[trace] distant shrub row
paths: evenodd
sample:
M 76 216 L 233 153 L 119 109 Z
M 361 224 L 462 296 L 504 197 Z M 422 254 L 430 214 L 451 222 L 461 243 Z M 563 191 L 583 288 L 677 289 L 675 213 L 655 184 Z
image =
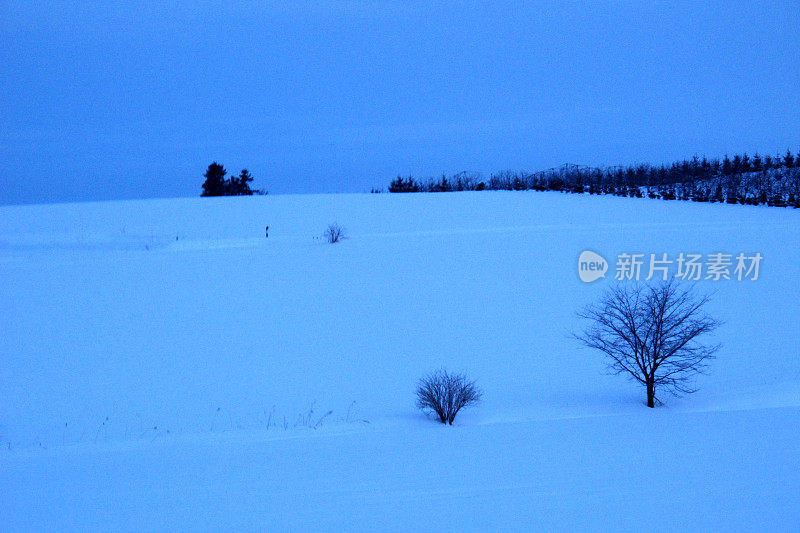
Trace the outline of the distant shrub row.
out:
M 553 191 L 583 194 L 607 194 L 625 197 L 642 197 L 703 202 L 723 202 L 733 204 L 763 205 L 800 208 L 800 157 L 787 150 L 784 156 L 736 155 L 731 159 L 727 156 L 722 160 L 695 157 L 665 166 L 653 166 L 647 164 L 598 168 L 567 164 L 559 167 L 533 173 L 504 171 L 484 179 L 480 174 L 464 172 L 435 179 L 416 180 L 412 177 L 404 178 L 399 176 L 389 184 L 389 193 L 500 190 L 520 190 Z

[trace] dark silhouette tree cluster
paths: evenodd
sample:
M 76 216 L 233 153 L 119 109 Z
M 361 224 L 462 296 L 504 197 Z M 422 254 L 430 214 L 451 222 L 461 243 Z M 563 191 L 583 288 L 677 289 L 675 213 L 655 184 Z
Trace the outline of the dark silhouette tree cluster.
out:
M 389 188 L 389 192 L 396 193 L 417 192 L 421 192 L 420 185 L 411 177 L 405 179 L 399 176 L 391 182 Z
M 250 188 L 249 184 L 253 181 L 253 177 L 246 169 L 242 169 L 238 177 L 233 175 L 230 179 L 226 179 L 227 172 L 224 167 L 215 161 L 209 165 L 204 175 L 206 179 L 202 186 L 202 191 L 201 196 L 233 196 L 252 195 L 262 191 L 256 191 Z
M 726 155 L 722 160 L 695 157 L 667 165 L 656 166 L 645 164 L 599 168 L 568 164 L 538 172 L 525 172 L 503 171 L 484 179 L 480 174 L 463 172 L 437 179 L 416 180 L 412 177 L 404 178 L 399 176 L 390 183 L 389 192 L 443 192 L 473 190 L 521 190 L 552 191 L 583 194 L 605 194 L 623 197 L 642 197 L 701 202 L 800 207 L 800 158 L 789 150 L 783 155 L 770 156 L 738 154 L 731 158 Z

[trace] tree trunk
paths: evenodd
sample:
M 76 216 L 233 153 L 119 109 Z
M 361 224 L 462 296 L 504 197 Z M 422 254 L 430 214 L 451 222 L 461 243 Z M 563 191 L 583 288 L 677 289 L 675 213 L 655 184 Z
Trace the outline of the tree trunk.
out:
M 654 383 L 648 380 L 647 385 L 646 383 L 647 389 L 647 406 L 654 409 L 654 400 L 655 388 Z

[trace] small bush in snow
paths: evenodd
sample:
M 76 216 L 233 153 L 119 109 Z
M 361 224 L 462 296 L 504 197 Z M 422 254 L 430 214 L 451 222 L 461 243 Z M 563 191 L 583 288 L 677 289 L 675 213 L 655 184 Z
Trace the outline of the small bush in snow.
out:
M 417 406 L 424 411 L 434 411 L 442 423 L 452 425 L 457 413 L 463 408 L 478 403 L 482 396 L 482 391 L 476 386 L 474 381 L 468 381 L 464 374 L 450 374 L 443 370 L 438 370 L 419 381 L 416 393 L 417 397 Z
M 345 238 L 346 238 L 344 228 L 335 223 L 328 226 L 323 235 L 326 241 L 331 244 L 336 243 Z

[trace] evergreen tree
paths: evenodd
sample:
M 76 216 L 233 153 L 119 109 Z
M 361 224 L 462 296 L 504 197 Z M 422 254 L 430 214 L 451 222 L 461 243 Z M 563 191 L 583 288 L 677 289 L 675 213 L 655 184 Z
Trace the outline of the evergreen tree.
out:
M 247 169 L 242 169 L 238 178 L 232 178 L 231 194 L 236 195 L 253 195 L 253 191 L 249 188 L 249 183 L 253 181 L 253 178 Z
M 763 162 L 760 155 L 756 152 L 752 160 L 752 170 L 756 171 L 757 172 L 762 170 L 763 166 Z
M 722 171 L 723 175 L 730 175 L 732 172 L 732 164 L 726 153 L 724 157 L 722 165 Z
M 711 202 L 715 202 L 719 203 L 723 202 L 724 199 L 723 192 L 721 184 L 717 184 L 714 194 L 709 198 L 710 203 Z
M 695 154 L 692 159 L 690 163 L 692 176 L 695 177 L 699 175 L 702 171 L 702 164 L 697 155 Z
M 751 162 L 750 158 L 747 153 L 744 153 L 741 159 L 741 172 L 750 172 L 751 170 Z
M 710 174 L 711 170 L 711 164 L 705 156 L 704 156 L 701 162 L 701 174 L 702 178 L 705 178 Z
M 685 186 L 684 195 L 684 199 L 687 201 L 693 201 L 695 196 L 697 192 L 697 187 L 696 182 L 691 182 Z
M 733 159 L 731 167 L 732 173 L 736 174 L 742 172 L 742 157 L 737 154 L 736 154 Z
M 693 196 L 693 200 L 697 202 L 708 202 L 708 195 L 707 191 L 705 187 L 698 187 L 695 191 Z
M 209 165 L 204 175 L 206 179 L 202 186 L 203 190 L 201 196 L 220 196 L 225 194 L 227 184 L 225 178 L 227 172 L 222 165 L 219 164 L 215 161 Z
M 787 149 L 787 151 L 783 159 L 784 166 L 788 168 L 792 168 L 795 164 L 795 158 L 791 151 Z

